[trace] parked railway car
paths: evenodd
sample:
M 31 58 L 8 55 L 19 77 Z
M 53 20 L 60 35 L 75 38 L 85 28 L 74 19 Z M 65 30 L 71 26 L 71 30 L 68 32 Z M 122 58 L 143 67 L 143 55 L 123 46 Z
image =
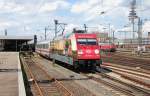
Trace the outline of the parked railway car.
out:
M 111 52 L 115 52 L 116 50 L 116 45 L 112 43 L 99 43 L 100 50 L 105 51 Z
M 97 67 L 97 66 L 100 67 L 100 65 L 102 62 L 99 50 L 98 40 L 97 42 L 96 34 L 80 33 L 72 33 L 68 38 L 62 39 L 56 39 L 50 42 L 51 41 L 45 42 L 37 43 L 36 50 L 36 52 L 42 55 L 58 61 L 64 62 L 64 63 L 72 66 L 76 69 L 84 68 L 89 69 L 93 69 Z
M 43 42 L 38 42 L 36 45 L 36 50 L 35 51 L 39 54 L 45 57 L 49 58 L 50 56 L 50 41 L 41 41 Z

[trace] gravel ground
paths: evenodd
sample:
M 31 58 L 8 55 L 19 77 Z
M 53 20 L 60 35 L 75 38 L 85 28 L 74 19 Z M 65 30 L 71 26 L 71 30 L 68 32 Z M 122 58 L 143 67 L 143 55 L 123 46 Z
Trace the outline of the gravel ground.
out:
M 48 60 L 44 59 L 40 58 L 42 57 L 38 57 L 35 59 L 37 62 L 37 63 L 42 65 L 44 69 L 48 71 L 49 73 L 49 74 L 58 79 L 60 79 L 63 84 L 72 91 L 73 94 L 74 92 L 74 96 L 92 96 L 94 94 L 97 96 L 126 96 L 126 95 L 115 90 L 109 87 L 104 85 L 104 84 L 96 82 L 96 81 L 91 80 L 86 77 L 69 70 L 65 68 L 58 65 L 53 66 L 52 62 Z
M 57 78 L 60 82 L 64 84 L 66 88 L 70 90 L 74 95 L 75 96 L 94 96 L 94 94 L 93 94 L 84 88 L 81 88 L 83 87 L 79 85 L 74 83 L 75 82 L 71 82 L 74 81 L 70 79 L 70 76 L 69 78 L 65 76 L 61 73 L 54 69 L 58 67 L 57 65 L 54 67 L 49 64 L 49 60 L 48 62 L 46 61 L 45 63 L 45 61 L 38 58 L 39 59 L 35 59 L 37 60 L 37 64 L 44 64 L 42 65 L 44 69 L 48 71 L 51 76 Z
M 62 96 L 63 93 L 60 91 L 59 90 L 56 86 L 55 82 L 47 82 L 48 79 L 49 81 L 49 79 L 45 73 L 38 67 L 36 65 L 34 62 L 31 61 L 33 60 L 27 59 L 25 61 L 28 65 L 29 67 L 30 65 L 30 69 L 31 69 L 33 74 L 34 74 L 35 79 L 37 80 L 39 84 L 38 84 L 40 87 L 42 91 L 43 93 L 44 91 L 44 96 Z M 35 84 L 33 83 L 29 84 L 31 85 L 31 91 L 32 89 L 33 96 L 38 96 L 39 94 L 38 93 L 40 92 L 37 92 L 37 88 L 36 90 L 33 85 Z M 31 78 L 30 76 L 29 78 Z
M 122 88 L 125 89 L 127 91 L 135 95 L 135 96 L 150 96 L 148 94 L 142 91 L 138 90 L 136 88 L 129 86 L 125 84 L 123 84 L 119 82 L 116 82 L 116 81 L 107 78 L 103 78 L 104 81 L 106 81 L 114 85 L 119 86 L 119 88 Z M 112 77 L 115 77 L 116 78 L 117 77 L 118 80 L 122 81 L 127 83 L 128 82 L 129 85 L 132 84 L 133 85 L 133 83 L 121 77 L 118 76 L 115 76 L 115 74 L 109 74 L 109 75 L 112 75 Z M 94 77 L 101 78 L 101 76 L 96 74 L 92 74 Z M 113 76 L 114 75 L 114 76 Z

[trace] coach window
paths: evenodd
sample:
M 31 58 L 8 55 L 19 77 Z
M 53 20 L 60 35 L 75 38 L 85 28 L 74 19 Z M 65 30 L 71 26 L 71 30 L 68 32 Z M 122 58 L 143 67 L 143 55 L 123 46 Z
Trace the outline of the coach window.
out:
M 46 44 L 46 50 L 48 48 L 48 44 Z
M 43 44 L 43 49 L 45 49 L 45 44 Z
M 45 48 L 47 49 L 47 44 L 45 44 Z
M 46 49 L 46 44 L 44 44 L 44 49 Z
M 45 49 L 44 43 L 43 45 L 43 49 Z
M 45 49 L 45 45 L 43 43 L 43 49 Z
M 47 50 L 48 48 L 48 43 L 47 45 Z
M 45 50 L 46 48 L 46 43 L 45 45 Z

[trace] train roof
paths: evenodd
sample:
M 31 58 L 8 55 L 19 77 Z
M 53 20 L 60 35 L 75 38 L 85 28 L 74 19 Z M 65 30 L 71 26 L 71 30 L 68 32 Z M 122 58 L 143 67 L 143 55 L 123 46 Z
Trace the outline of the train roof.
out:
M 34 39 L 34 36 L 0 36 L 0 40 L 24 40 L 29 41 Z
M 82 33 L 84 34 L 80 33 L 76 33 L 74 34 L 76 38 L 96 38 L 97 37 L 95 33 Z
M 43 41 L 38 41 L 37 44 L 45 44 L 50 43 L 50 40 L 47 40 Z

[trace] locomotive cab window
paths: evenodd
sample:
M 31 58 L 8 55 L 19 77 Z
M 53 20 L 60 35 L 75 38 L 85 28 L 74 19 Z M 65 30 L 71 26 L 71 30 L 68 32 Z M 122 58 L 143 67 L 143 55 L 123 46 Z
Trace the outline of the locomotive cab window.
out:
M 95 39 L 87 39 L 88 46 L 89 45 L 97 45 L 97 40 Z
M 87 41 L 86 39 L 77 39 L 77 44 L 84 45 L 88 42 Z
M 97 40 L 96 39 L 84 38 L 82 39 L 77 39 L 77 44 L 84 45 L 97 45 Z

